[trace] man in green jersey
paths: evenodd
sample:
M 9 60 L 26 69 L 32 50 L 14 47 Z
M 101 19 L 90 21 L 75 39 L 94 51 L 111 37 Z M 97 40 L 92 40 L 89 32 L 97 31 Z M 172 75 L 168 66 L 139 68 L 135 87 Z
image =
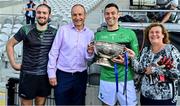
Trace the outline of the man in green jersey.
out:
M 100 100 L 104 103 L 108 105 L 115 105 L 117 101 L 117 99 L 121 106 L 122 105 L 131 105 L 135 106 L 137 104 L 137 100 L 135 88 L 133 79 L 134 75 L 133 70 L 130 63 L 129 65 L 128 63 L 127 74 L 127 81 L 123 81 L 125 80 L 125 67 L 124 62 L 122 59 L 114 58 L 113 60 L 112 58 L 112 63 L 116 63 L 117 65 L 117 73 L 119 73 L 115 75 L 115 69 L 103 66 L 100 68 L 101 74 L 100 79 L 99 96 L 98 96 Z M 117 43 L 126 45 L 126 47 L 131 48 L 136 54 L 137 57 L 138 53 L 138 42 L 135 34 L 132 30 L 123 28 L 122 26 L 118 25 L 119 11 L 117 4 L 111 3 L 105 6 L 104 15 L 107 26 L 107 28 L 104 28 L 100 31 L 95 34 L 95 41 L 103 41 L 113 43 Z M 127 85 L 125 89 L 124 90 L 125 85 L 124 87 L 125 82 L 127 82 L 126 85 Z M 114 77 L 117 75 L 118 75 L 118 77 Z

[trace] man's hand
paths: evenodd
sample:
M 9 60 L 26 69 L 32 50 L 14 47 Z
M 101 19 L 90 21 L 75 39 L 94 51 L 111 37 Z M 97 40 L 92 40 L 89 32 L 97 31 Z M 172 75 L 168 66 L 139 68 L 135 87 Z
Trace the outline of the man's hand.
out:
M 21 67 L 21 64 L 16 64 L 16 63 L 12 65 L 12 68 L 17 71 L 20 71 Z
M 118 57 L 114 57 L 112 60 L 113 62 L 121 64 L 124 64 L 124 57 L 122 55 L 118 55 Z
M 88 54 L 92 55 L 94 52 L 94 44 L 92 43 L 91 42 L 88 46 L 87 50 Z
M 51 86 L 56 86 L 57 84 L 57 79 L 55 78 L 49 78 L 49 82 Z

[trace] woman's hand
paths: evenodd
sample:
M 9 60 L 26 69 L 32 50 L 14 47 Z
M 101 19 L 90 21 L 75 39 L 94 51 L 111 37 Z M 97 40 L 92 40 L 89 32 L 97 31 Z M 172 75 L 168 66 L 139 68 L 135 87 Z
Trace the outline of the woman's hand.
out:
M 173 64 L 173 60 L 170 56 L 169 58 L 165 56 L 162 58 L 161 59 L 159 62 L 156 63 L 160 66 L 163 66 L 163 64 L 165 68 L 170 70 L 170 69 L 174 67 Z
M 128 56 L 131 58 L 134 58 L 135 56 L 135 52 L 132 50 L 128 48 L 124 48 L 126 49 L 124 50 L 128 52 Z
M 145 74 L 148 75 L 152 74 L 152 67 L 150 66 L 148 67 L 147 67 L 143 70 L 145 70 Z

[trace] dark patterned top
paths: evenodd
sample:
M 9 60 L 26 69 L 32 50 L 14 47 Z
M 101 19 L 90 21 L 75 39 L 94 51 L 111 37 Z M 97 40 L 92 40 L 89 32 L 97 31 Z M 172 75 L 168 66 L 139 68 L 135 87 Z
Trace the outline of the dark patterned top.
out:
M 23 41 L 23 55 L 21 71 L 22 72 L 34 75 L 46 75 L 47 73 L 47 72 L 48 54 L 51 48 L 51 46 L 53 42 L 54 38 L 56 34 L 56 29 L 55 29 L 50 26 L 48 26 L 46 30 L 42 31 L 39 31 L 36 26 L 36 24 L 33 25 L 26 25 L 21 28 L 20 29 L 14 36 L 15 39 L 19 42 Z
M 178 88 L 178 80 L 180 73 L 180 54 L 176 47 L 171 44 L 166 44 L 166 45 L 161 51 L 157 53 L 153 53 L 151 49 L 148 47 L 146 47 L 144 48 L 140 57 L 140 61 L 137 61 L 137 59 L 132 59 L 132 64 L 134 68 L 137 73 L 144 73 L 144 68 L 145 68 L 150 65 L 154 67 L 152 67 L 152 72 L 154 72 L 150 75 L 142 74 L 142 75 L 141 94 L 146 97 L 152 99 L 158 100 L 162 100 L 173 99 L 174 103 L 177 99 L 178 93 L 177 86 Z M 165 68 L 161 66 L 157 65 L 157 62 L 161 60 L 159 59 L 165 56 L 167 57 L 171 57 L 173 61 L 173 68 L 169 69 Z M 163 75 L 165 80 L 163 81 L 161 81 L 161 75 Z

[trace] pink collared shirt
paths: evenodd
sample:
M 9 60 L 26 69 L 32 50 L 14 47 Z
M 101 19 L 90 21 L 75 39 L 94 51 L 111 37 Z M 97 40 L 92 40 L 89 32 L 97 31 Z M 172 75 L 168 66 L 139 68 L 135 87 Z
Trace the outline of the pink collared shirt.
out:
M 70 23 L 59 28 L 58 30 L 55 38 L 53 44 L 49 53 L 49 58 L 47 70 L 49 79 L 50 78 L 55 78 L 56 76 L 56 70 L 58 69 L 63 71 L 66 72 L 72 73 L 77 72 L 81 72 L 87 69 L 87 61 L 93 58 L 93 55 L 89 55 L 87 52 L 87 48 L 88 44 L 92 41 L 94 37 L 94 33 L 89 29 L 86 27 L 85 27 L 80 31 L 79 31 L 75 28 L 74 24 Z

